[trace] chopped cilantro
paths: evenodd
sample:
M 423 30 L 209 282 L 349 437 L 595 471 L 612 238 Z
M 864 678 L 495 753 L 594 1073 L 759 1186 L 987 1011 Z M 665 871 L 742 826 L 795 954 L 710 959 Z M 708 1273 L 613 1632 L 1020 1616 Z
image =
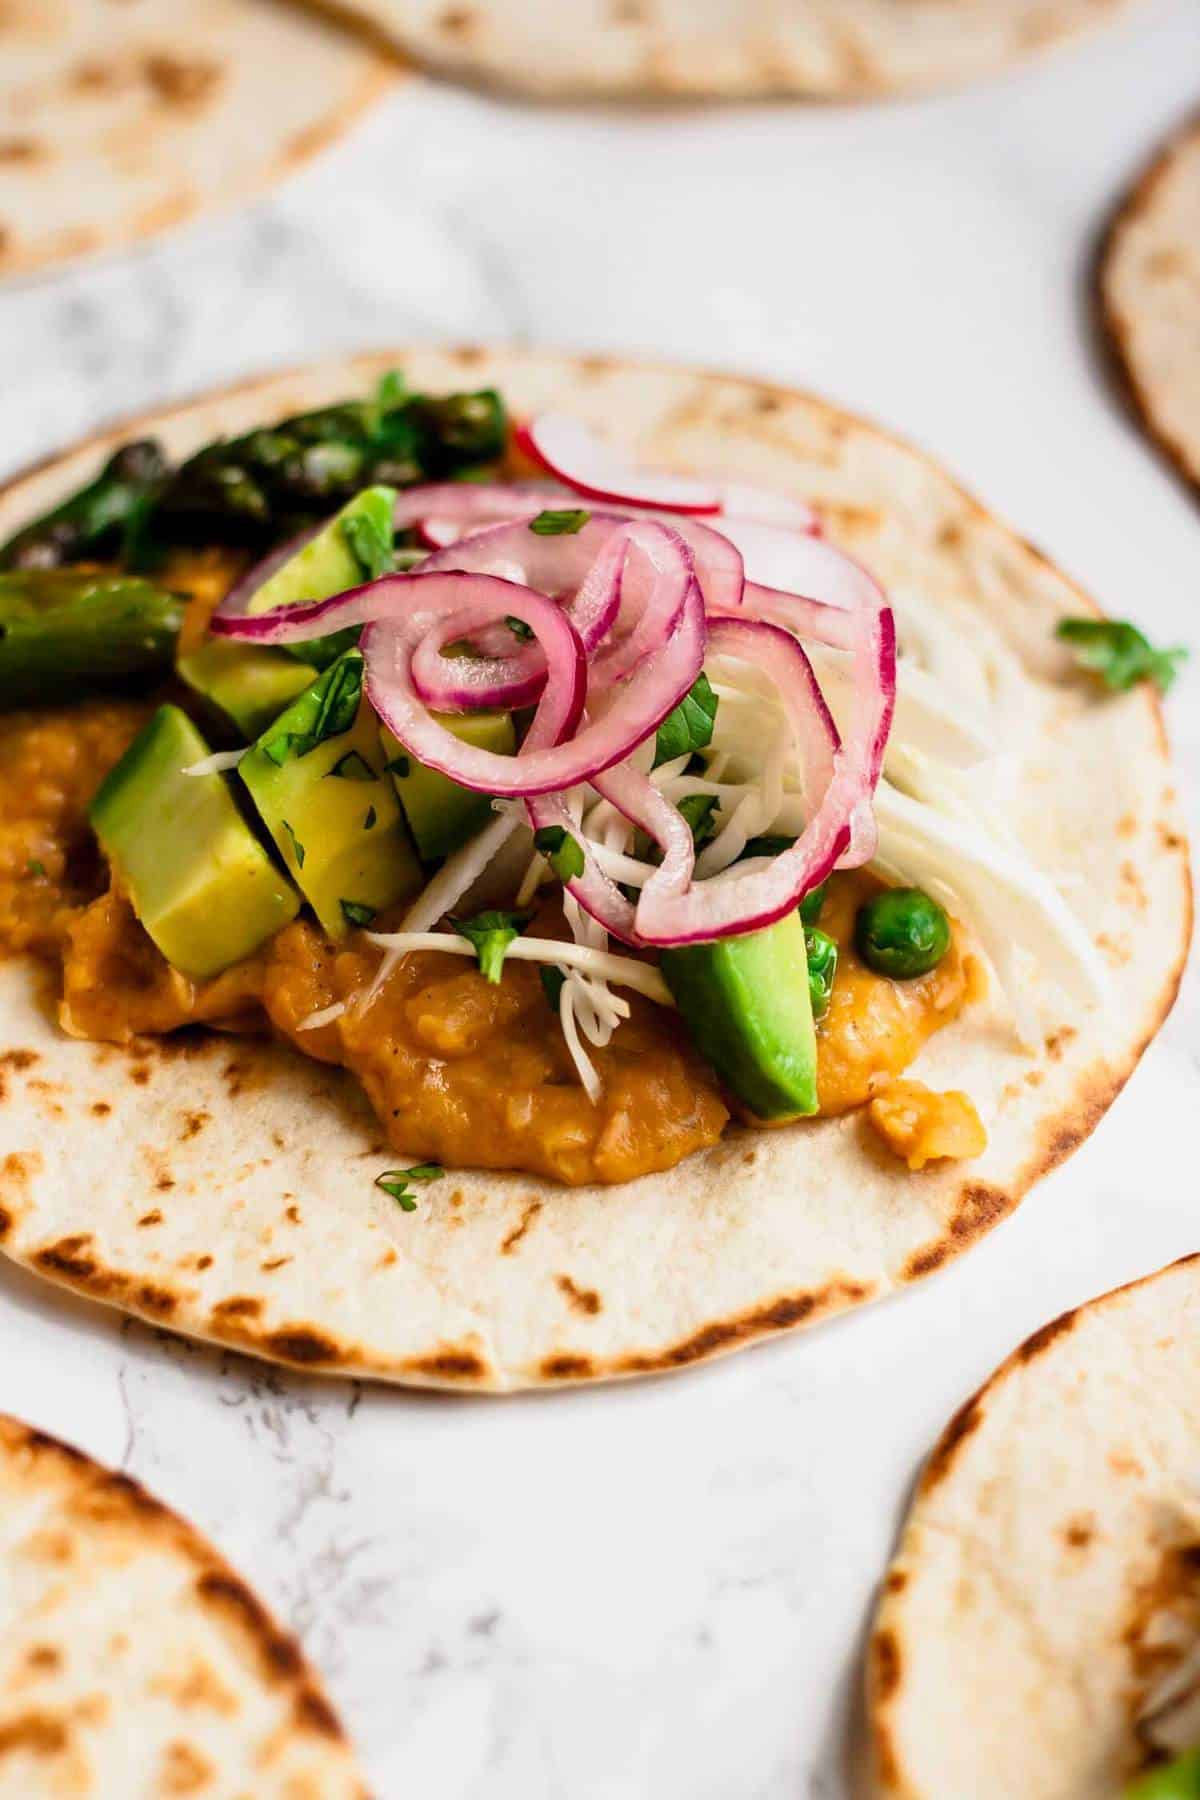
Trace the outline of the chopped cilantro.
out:
M 396 1201 L 403 1211 L 410 1212 L 417 1209 L 417 1197 L 409 1189 L 409 1182 L 425 1183 L 441 1178 L 444 1174 L 444 1168 L 431 1162 L 402 1169 L 386 1170 L 377 1177 L 374 1184 Z
M 481 972 L 490 983 L 499 984 L 503 963 L 509 946 L 529 924 L 533 913 L 496 910 L 482 912 L 471 920 L 460 920 L 452 916 L 449 921 L 455 931 L 474 946 Z
M 528 523 L 530 531 L 540 536 L 552 536 L 578 533 L 591 517 L 587 509 L 563 509 L 559 510 L 544 510 Z
M 341 532 L 362 573 L 364 580 L 374 580 L 389 572 L 393 565 L 393 532 L 390 522 L 382 528 L 374 518 L 364 513 L 350 514 L 342 521 Z
M 547 826 L 536 831 L 534 835 L 534 847 L 546 858 L 557 878 L 564 883 L 583 874 L 585 866 L 584 854 L 579 842 L 561 826 Z
M 1103 619 L 1068 618 L 1059 621 L 1055 633 L 1058 639 L 1069 645 L 1080 665 L 1098 676 L 1111 691 L 1125 691 L 1141 680 L 1151 680 L 1164 694 L 1170 688 L 1189 652 L 1181 647 L 1164 650 L 1156 650 L 1138 629 L 1128 622 Z
M 658 727 L 653 768 L 705 747 L 711 742 L 718 701 L 705 675 L 702 671 L 688 694 L 666 717 Z
M 685 796 L 678 802 L 678 810 L 690 826 L 692 831 L 695 847 L 699 849 L 716 835 L 717 823 L 714 814 L 718 804 L 718 795 L 697 793 Z
M 369 926 L 375 917 L 376 909 L 366 904 L 342 898 L 339 902 L 342 913 L 348 924 L 362 928 Z
M 294 724 L 303 723 L 303 729 L 283 731 L 261 741 L 262 752 L 279 767 L 294 757 L 302 757 L 330 738 L 342 735 L 351 729 L 357 717 L 362 694 L 363 666 L 361 655 L 353 651 L 331 667 L 284 715 Z
M 306 854 L 305 848 L 298 838 L 293 828 L 287 820 L 281 820 L 282 828 L 286 833 L 292 849 L 297 868 L 303 868 Z
M 791 849 L 796 840 L 790 836 L 772 835 L 764 835 L 748 839 L 737 861 L 760 857 L 775 857 Z
M 385 764 L 385 772 L 395 776 L 406 777 L 410 774 L 411 764 L 410 759 L 407 755 L 399 754 Z
M 562 970 L 555 965 L 540 965 L 539 976 L 548 1003 L 552 1011 L 558 1013 L 560 1005 L 560 997 L 566 978 Z
M 805 938 L 808 967 L 808 980 L 814 1018 L 821 1018 L 828 1009 L 838 963 L 838 947 L 836 942 L 819 928 L 805 926 Z
M 375 806 L 371 804 L 368 808 L 363 820 L 363 830 L 366 831 L 372 830 L 377 822 L 377 810 Z
M 47 872 L 44 863 L 38 859 L 32 859 L 27 862 L 27 872 L 31 875 L 37 877 L 44 877 Z
M 505 623 L 519 642 L 526 643 L 533 641 L 536 633 L 523 621 L 513 616 L 506 616 Z
M 372 781 L 376 779 L 375 771 L 362 755 L 356 749 L 345 753 L 328 771 L 326 778 L 334 777 L 346 780 L 359 781 Z

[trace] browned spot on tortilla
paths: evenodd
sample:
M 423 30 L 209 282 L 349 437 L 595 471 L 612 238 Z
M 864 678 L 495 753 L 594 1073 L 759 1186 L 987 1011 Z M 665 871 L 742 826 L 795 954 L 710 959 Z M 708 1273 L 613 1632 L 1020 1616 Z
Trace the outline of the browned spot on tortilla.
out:
M 597 1372 L 590 1358 L 576 1354 L 559 1353 L 545 1358 L 540 1365 L 540 1374 L 549 1381 L 586 1379 Z
M 37 1052 L 26 1049 L 13 1049 L 0 1054 L 0 1066 L 21 1074 L 36 1065 L 40 1059 Z
M 60 1754 L 67 1748 L 69 1740 L 69 1726 L 61 1716 L 43 1712 L 30 1711 L 0 1722 L 0 1757 L 19 1750 L 36 1756 L 48 1756 Z
M 1064 1051 L 1078 1035 L 1077 1029 L 1070 1026 L 1062 1026 L 1046 1037 L 1045 1044 L 1046 1052 L 1051 1061 L 1060 1061 Z
M 212 1255 L 205 1253 L 195 1258 L 195 1267 L 198 1271 L 203 1272 L 213 1265 L 213 1259 Z
M 32 1177 L 43 1169 L 43 1160 L 40 1152 L 33 1151 L 7 1153 L 0 1164 L 0 1192 L 14 1190 L 19 1192 L 27 1188 Z
M 910 1255 L 905 1263 L 901 1272 L 901 1279 L 907 1281 L 916 1280 L 935 1271 L 945 1262 L 950 1254 L 949 1246 L 943 1241 L 936 1241 Z
M 465 7 L 453 7 L 447 9 L 440 14 L 437 21 L 438 28 L 448 36 L 465 36 L 472 30 L 476 18 L 471 10 Z
M 219 1302 L 212 1308 L 212 1317 L 215 1324 L 224 1319 L 251 1318 L 260 1315 L 263 1309 L 263 1300 L 253 1296 L 233 1296 Z
M 507 1255 L 512 1254 L 542 1208 L 543 1202 L 539 1200 L 533 1200 L 527 1205 L 519 1223 L 501 1242 L 501 1253 Z
M 216 1771 L 210 1760 L 198 1749 L 182 1740 L 176 1740 L 164 1747 L 158 1778 L 159 1791 L 165 1795 L 187 1795 L 200 1792 L 209 1787 Z
M 288 1221 L 293 1224 L 298 1225 L 302 1223 L 302 1217 L 299 1208 L 294 1204 L 289 1204 L 285 1210 L 285 1216 Z
M 263 1339 L 264 1347 L 285 1360 L 305 1365 L 315 1365 L 336 1361 L 342 1355 L 338 1344 L 325 1334 L 310 1326 L 282 1327 Z
M 340 1724 L 331 1706 L 314 1687 L 306 1686 L 297 1694 L 295 1705 L 295 1719 L 300 1727 L 319 1734 L 337 1738 L 341 1736 Z
M 281 161 L 285 167 L 293 163 L 305 161 L 336 140 L 341 135 L 342 123 L 338 118 L 330 118 L 312 124 L 295 132 L 284 146 Z
M 1032 1069 L 1027 1072 L 1024 1078 L 1026 1085 L 1030 1088 L 1035 1088 L 1041 1085 L 1045 1079 L 1044 1072 L 1039 1069 Z
M 380 1257 L 377 1262 L 376 1267 L 381 1268 L 386 1268 L 394 1265 L 399 1259 L 396 1251 L 393 1247 L 389 1247 Z
M 1121 968 L 1131 960 L 1133 951 L 1126 937 L 1116 937 L 1106 932 L 1098 932 L 1095 937 L 1095 943 L 1102 951 L 1112 966 Z
M 919 1492 L 924 1496 L 933 1490 L 949 1473 L 964 1442 L 981 1424 L 984 1416 L 980 1396 L 976 1395 L 957 1412 L 947 1426 L 932 1453 L 920 1479 Z
M 168 1174 L 162 1172 L 155 1181 L 155 1190 L 161 1192 L 167 1192 L 173 1190 L 176 1184 L 174 1179 Z
M 169 1290 L 151 1283 L 143 1283 L 136 1291 L 133 1297 L 137 1305 L 143 1309 L 161 1316 L 167 1316 L 174 1311 L 178 1303 L 178 1297 Z
M 1066 1522 L 1062 1533 L 1065 1543 L 1072 1549 L 1085 1549 L 1095 1537 L 1095 1521 L 1091 1515 L 1082 1515 Z
M 1003 1189 L 982 1182 L 964 1183 L 950 1222 L 950 1234 L 960 1248 L 995 1225 L 1010 1209 L 1013 1203 L 1009 1194 Z
M 205 102 L 220 83 L 223 73 L 221 66 L 210 59 L 195 56 L 186 58 L 160 51 L 147 54 L 142 60 L 142 72 L 147 83 L 162 103 L 179 108 L 196 108 Z
M 881 1703 L 887 1702 L 899 1689 L 902 1674 L 900 1649 L 894 1633 L 886 1628 L 876 1632 L 871 1647 L 873 1684 L 876 1696 Z
M 1070 1310 L 1033 1333 L 1019 1348 L 1016 1354 L 1017 1360 L 1023 1363 L 1029 1363 L 1042 1353 L 1058 1338 L 1071 1330 L 1077 1318 L 1077 1310 Z
M 908 1576 L 906 1571 L 895 1568 L 889 1571 L 884 1584 L 887 1592 L 892 1593 L 901 1593 L 908 1584 Z
M 45 1246 L 35 1253 L 34 1260 L 37 1265 L 49 1271 L 83 1281 L 91 1277 L 96 1271 L 95 1258 L 81 1253 L 93 1242 L 91 1234 L 75 1234 L 63 1238 L 51 1245 Z
M 1144 1475 L 1144 1467 L 1138 1458 L 1128 1451 L 1117 1450 L 1110 1453 L 1107 1459 L 1110 1468 L 1116 1475 L 1140 1477 Z
M 611 1365 L 613 1372 L 645 1373 L 676 1368 L 718 1353 L 759 1336 L 784 1330 L 870 1298 L 875 1284 L 840 1277 L 817 1291 L 784 1296 L 733 1318 L 709 1324 L 681 1342 L 655 1355 L 636 1354 L 618 1359 Z
M 146 1063 L 137 1063 L 130 1072 L 131 1079 L 135 1085 L 142 1086 L 148 1085 L 150 1078 L 150 1071 Z
M 1160 844 L 1163 849 L 1171 852 L 1186 849 L 1186 841 L 1182 835 L 1173 828 L 1160 821 L 1156 828 Z
M 47 153 L 45 145 L 38 140 L 27 136 L 12 136 L 0 138 L 0 164 L 29 164 L 43 159 Z
M 160 1209 L 155 1208 L 140 1216 L 137 1222 L 139 1227 L 146 1227 L 160 1224 L 164 1218 Z
M 584 1314 L 595 1315 L 602 1309 L 601 1295 L 596 1291 L 578 1286 L 568 1274 L 560 1274 L 556 1279 L 559 1289 L 566 1297 L 570 1305 Z
M 1118 821 L 1116 827 L 1117 835 L 1122 838 L 1128 838 L 1136 835 L 1138 822 L 1135 814 L 1126 812 Z
M 448 1348 L 410 1362 L 406 1366 L 415 1373 L 430 1376 L 442 1376 L 456 1380 L 460 1379 L 473 1380 L 485 1378 L 487 1371 L 486 1366 L 475 1352 L 469 1349 L 457 1348 Z
M 201 1109 L 185 1112 L 182 1134 L 183 1141 L 190 1140 L 200 1133 L 211 1118 L 211 1113 Z
M 61 1653 L 55 1646 L 47 1644 L 38 1644 L 30 1647 L 25 1660 L 30 1669 L 40 1672 L 54 1672 L 62 1666 L 63 1658 Z
M 200 1574 L 195 1583 L 196 1596 L 203 1605 L 232 1619 L 247 1633 L 258 1650 L 265 1674 L 270 1679 L 290 1681 L 302 1673 L 303 1665 L 299 1650 L 294 1640 L 279 1631 L 259 1600 L 232 1572 L 222 1569 L 209 1569 Z
M 109 1116 L 113 1110 L 109 1103 L 102 1101 L 98 1101 L 91 1104 L 90 1111 L 93 1117 L 102 1118 Z
M 260 1267 L 263 1272 L 272 1272 L 280 1267 L 284 1266 L 293 1259 L 289 1256 L 283 1256 L 267 1260 L 261 1263 Z

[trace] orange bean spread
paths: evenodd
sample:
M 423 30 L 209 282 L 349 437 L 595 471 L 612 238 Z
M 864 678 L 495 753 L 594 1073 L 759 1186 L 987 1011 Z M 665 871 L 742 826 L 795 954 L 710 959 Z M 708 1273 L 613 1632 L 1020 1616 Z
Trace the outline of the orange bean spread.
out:
M 396 1148 L 446 1165 L 521 1169 L 567 1183 L 619 1182 L 668 1167 L 719 1139 L 730 1115 L 725 1095 L 673 1012 L 629 993 L 631 1013 L 605 1049 L 590 1051 L 604 1090 L 594 1106 L 580 1084 L 534 965 L 510 959 L 496 985 L 464 958 L 427 951 L 406 956 L 367 1008 L 356 1006 L 376 974 L 380 954 L 359 932 L 335 947 L 306 919 L 291 923 L 254 955 L 209 981 L 196 982 L 170 968 L 139 924 L 127 899 L 111 888 L 85 813 L 95 789 L 149 715 L 149 701 L 91 700 L 73 706 L 0 715 L 0 954 L 34 954 L 62 964 L 62 1026 L 75 1036 L 119 1042 L 201 1023 L 232 1030 L 274 1030 L 309 1056 L 353 1071 Z M 820 926 L 839 943 L 840 959 L 830 1007 L 816 1029 L 821 1112 L 834 1114 L 869 1103 L 876 1130 L 915 1168 L 928 1157 L 977 1154 L 982 1128 L 963 1123 L 962 1096 L 927 1096 L 918 1107 L 906 1082 L 888 1088 L 932 1033 L 955 1017 L 973 993 L 974 963 L 955 928 L 949 953 L 930 975 L 897 983 L 868 970 L 853 950 L 854 913 L 879 883 L 858 871 L 831 880 Z M 231 575 L 229 564 L 203 557 L 172 565 L 173 584 L 194 591 L 194 610 L 184 631 L 193 636 Z M 565 935 L 560 905 L 545 903 L 530 934 Z M 318 1029 L 303 1030 L 303 1020 L 338 1000 L 349 1003 L 340 1018 Z

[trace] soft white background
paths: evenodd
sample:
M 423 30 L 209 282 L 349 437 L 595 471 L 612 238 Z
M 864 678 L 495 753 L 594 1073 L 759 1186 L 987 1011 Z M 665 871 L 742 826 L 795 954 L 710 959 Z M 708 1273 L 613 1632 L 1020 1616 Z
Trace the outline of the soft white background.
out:
M 618 1390 L 474 1403 L 310 1382 L 178 1344 L 0 1271 L 0 1403 L 132 1470 L 204 1527 L 293 1625 L 323 1669 L 383 1800 L 762 1800 L 839 1795 L 862 1631 L 918 1460 L 949 1413 L 1023 1335 L 1065 1307 L 1200 1246 L 1196 1138 L 1200 1080 L 1200 1009 L 1195 981 L 1113 1112 L 1075 1158 L 967 1261 L 878 1309 L 688 1375 Z M 1119 614 L 1132 614 L 1160 640 L 1200 642 L 1200 510 L 1149 453 L 1108 392 L 1091 337 L 1089 272 L 1096 231 L 1123 183 L 1163 131 L 1200 97 L 1200 4 L 1165 0 L 1054 60 L 952 98 L 875 107 L 600 113 L 526 109 L 423 83 L 403 88 L 349 140 L 267 201 L 126 258 L 0 292 L 0 466 L 7 470 L 104 420 L 267 365 L 412 337 L 482 338 L 661 354 L 812 385 L 925 444 Z M 1200 665 L 1171 699 L 1172 732 L 1194 803 L 1200 760 Z

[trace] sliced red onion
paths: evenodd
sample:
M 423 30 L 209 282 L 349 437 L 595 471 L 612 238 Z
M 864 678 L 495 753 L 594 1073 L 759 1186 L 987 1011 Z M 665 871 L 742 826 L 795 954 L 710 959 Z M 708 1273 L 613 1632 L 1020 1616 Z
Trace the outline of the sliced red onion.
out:
M 807 768 L 811 763 L 830 774 L 823 795 L 796 844 L 764 866 L 754 863 L 674 892 L 648 883 L 641 893 L 634 924 L 643 943 L 665 946 L 707 941 L 764 928 L 795 909 L 804 895 L 831 873 L 849 840 L 852 814 L 866 787 L 860 758 L 844 751 L 803 650 L 789 632 L 757 620 L 721 617 L 710 621 L 709 653 L 744 659 L 768 675 L 776 687 Z
M 697 514 L 716 513 L 720 508 L 720 494 L 717 485 L 698 479 L 628 466 L 620 455 L 603 443 L 584 423 L 569 414 L 548 412 L 537 415 L 516 432 L 518 446 L 545 468 L 580 494 L 604 501 Z
M 417 528 L 424 542 L 435 548 L 445 548 L 468 532 L 490 525 L 533 516 L 561 501 L 575 502 L 573 491 L 553 481 L 534 480 L 508 483 L 451 482 L 419 485 L 399 492 L 392 515 L 396 531 Z

